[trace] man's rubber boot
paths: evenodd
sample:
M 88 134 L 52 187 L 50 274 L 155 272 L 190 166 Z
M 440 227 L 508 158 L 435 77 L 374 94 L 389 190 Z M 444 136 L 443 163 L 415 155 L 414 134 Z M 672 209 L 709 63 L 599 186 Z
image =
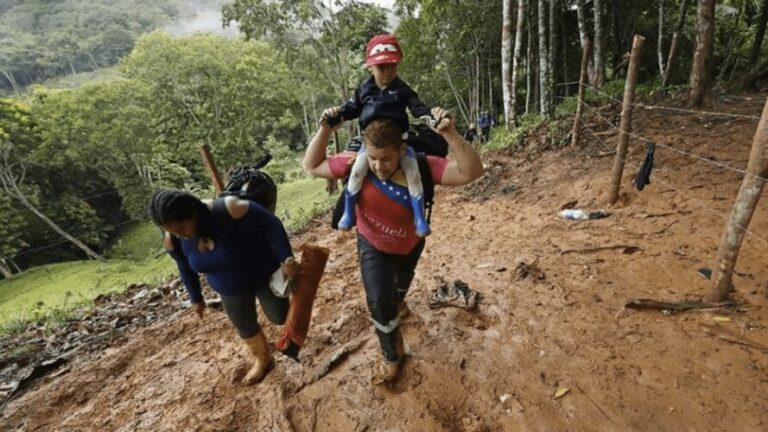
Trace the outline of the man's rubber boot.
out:
M 431 230 L 427 222 L 425 217 L 424 208 L 423 197 L 415 198 L 412 195 L 410 199 L 412 209 L 414 214 L 414 219 L 415 231 L 416 235 L 420 237 L 424 237 L 430 234 Z
M 388 383 L 392 383 L 398 378 L 400 369 L 405 356 L 404 345 L 402 335 L 399 328 L 394 331 L 395 354 L 396 352 L 398 359 L 393 361 L 383 358 L 380 364 L 375 381 L 376 384 Z
M 297 361 L 299 350 L 304 343 L 308 332 L 311 319 L 313 305 L 330 251 L 326 248 L 304 244 L 302 248 L 302 253 L 299 267 L 299 271 L 294 284 L 294 290 L 286 320 L 284 324 L 282 333 L 276 344 L 276 349 Z
M 356 223 L 355 207 L 357 203 L 358 194 L 353 194 L 346 190 L 344 192 L 344 211 L 342 216 L 338 223 L 338 228 L 341 230 L 348 230 L 352 228 Z
M 265 336 L 264 332 L 260 329 L 256 335 L 243 340 L 254 358 L 254 363 L 242 382 L 247 385 L 251 385 L 259 382 L 263 379 L 271 365 L 272 359 L 270 349 Z

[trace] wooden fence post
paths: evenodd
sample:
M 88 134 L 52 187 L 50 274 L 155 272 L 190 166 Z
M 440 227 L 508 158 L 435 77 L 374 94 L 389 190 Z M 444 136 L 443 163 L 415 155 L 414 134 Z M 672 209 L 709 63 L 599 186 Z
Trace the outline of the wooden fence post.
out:
M 206 144 L 204 144 L 199 147 L 202 159 L 208 171 L 215 189 L 216 195 L 220 194 L 223 190 L 224 186 L 212 155 L 211 155 L 209 146 Z
M 588 80 L 588 68 L 591 57 L 592 44 L 590 40 L 586 38 L 584 45 L 582 56 L 579 87 L 578 94 L 578 103 L 572 131 L 572 146 L 577 146 L 580 138 L 580 128 L 583 111 L 585 87 Z
M 718 302 L 723 301 L 733 291 L 732 278 L 733 273 L 743 239 L 762 192 L 766 177 L 768 177 L 768 155 L 766 155 L 766 141 L 768 141 L 768 100 L 767 98 L 754 138 L 747 169 L 741 187 L 725 230 L 718 251 L 717 258 L 712 279 L 713 285 L 707 300 Z
M 635 35 L 632 48 L 625 86 L 622 107 L 620 129 L 618 140 L 617 150 L 612 171 L 612 178 L 611 187 L 608 200 L 609 204 L 615 204 L 618 200 L 625 160 L 627 153 L 629 135 L 631 132 L 631 123 L 636 83 L 643 50 L 644 48 L 645 38 L 639 35 Z

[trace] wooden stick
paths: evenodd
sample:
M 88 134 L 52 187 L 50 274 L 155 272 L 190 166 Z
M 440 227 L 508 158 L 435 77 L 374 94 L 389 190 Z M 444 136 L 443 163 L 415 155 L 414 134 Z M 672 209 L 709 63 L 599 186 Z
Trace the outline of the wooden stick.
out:
M 621 116 L 620 131 L 616 154 L 612 171 L 612 175 L 611 188 L 609 192 L 608 201 L 611 204 L 615 204 L 618 200 L 620 189 L 621 180 L 624 168 L 625 159 L 627 155 L 629 136 L 631 132 L 631 125 L 636 83 L 645 42 L 645 38 L 639 35 L 635 35 L 633 44 L 624 92 Z
M 572 131 L 572 139 L 571 146 L 577 146 L 580 138 L 580 127 L 583 110 L 584 100 L 584 93 L 586 82 L 589 79 L 588 72 L 589 61 L 591 57 L 592 45 L 590 40 L 586 38 L 585 42 L 582 57 L 579 86 L 578 95 L 578 103 Z
M 204 144 L 199 147 L 202 159 L 208 171 L 214 186 L 215 191 L 217 195 L 221 193 L 224 189 L 224 185 L 222 181 L 209 147 L 207 144 Z
M 746 174 L 744 178 L 738 195 L 734 204 L 730 218 L 725 228 L 717 256 L 713 278 L 712 290 L 708 298 L 712 301 L 723 301 L 733 289 L 731 281 L 735 266 L 744 237 L 760 198 L 768 171 L 768 157 L 766 153 L 768 137 L 768 99 L 767 99 L 754 137 Z

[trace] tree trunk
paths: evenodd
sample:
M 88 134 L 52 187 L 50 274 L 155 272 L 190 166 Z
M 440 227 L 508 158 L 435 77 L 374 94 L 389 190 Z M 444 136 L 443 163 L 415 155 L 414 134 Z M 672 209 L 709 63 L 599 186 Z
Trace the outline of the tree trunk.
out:
M 509 104 L 509 115 L 507 123 L 507 129 L 508 131 L 517 126 L 517 92 L 518 70 L 519 72 L 522 50 L 522 39 L 526 4 L 526 0 L 518 0 L 517 7 L 517 25 L 514 46 L 514 52 L 509 92 L 512 96 Z
M 622 103 L 621 121 L 616 155 L 614 161 L 612 172 L 612 178 L 608 201 L 611 204 L 615 204 L 619 197 L 621 181 L 625 162 L 627 155 L 629 136 L 632 130 L 632 116 L 634 104 L 635 91 L 638 73 L 644 47 L 645 39 L 643 36 L 635 35 L 630 58 Z
M 587 39 L 582 54 L 582 59 L 580 71 L 580 78 L 578 94 L 578 103 L 576 113 L 574 117 L 574 123 L 572 131 L 572 146 L 577 146 L 579 143 L 581 127 L 581 120 L 583 112 L 585 87 L 588 79 L 588 66 L 591 54 L 591 42 Z
M 678 22 L 675 30 L 678 34 L 682 34 L 685 24 L 687 13 L 688 8 L 689 0 L 682 0 L 679 16 Z
M 538 16 L 539 54 L 539 77 L 540 99 L 540 114 L 546 118 L 551 118 L 551 96 L 550 77 L 551 71 L 549 67 L 550 58 L 548 53 L 547 32 L 547 15 L 546 0 L 538 0 Z
M 5 259 L 1 258 L 0 259 L 0 274 L 7 280 L 12 279 L 13 277 L 13 273 L 10 267 L 6 264 Z
M 577 0 L 577 18 L 580 40 L 580 45 L 583 53 L 584 49 L 585 51 L 586 44 L 589 39 L 588 35 L 588 31 L 586 25 L 586 13 L 585 9 L 584 0 Z M 591 58 L 588 67 L 588 72 L 589 82 L 592 82 L 594 73 L 594 66 Z
M 713 60 L 713 50 L 715 17 L 714 15 L 716 0 L 699 0 L 697 15 L 697 42 L 690 77 L 690 91 L 688 105 L 692 107 L 701 107 L 708 97 L 711 83 L 710 68 L 710 64 Z
M 533 97 L 534 88 L 533 77 L 535 73 L 533 54 L 532 28 L 534 24 L 531 13 L 534 8 L 530 7 L 527 17 L 528 25 L 526 30 L 527 34 L 526 61 L 526 92 L 525 113 L 527 114 L 532 111 Z
M 603 23 L 602 0 L 594 0 L 594 26 L 595 30 L 593 46 L 594 64 L 594 74 L 592 82 L 594 86 L 599 88 L 603 86 L 605 82 L 605 68 L 603 60 L 603 30 L 604 32 Z
M 558 21 L 560 32 L 561 48 L 560 57 L 562 61 L 561 68 L 561 79 L 564 84 L 562 85 L 564 97 L 569 97 L 571 86 L 567 83 L 569 82 L 568 69 L 568 41 L 565 22 L 569 5 L 567 2 L 563 2 L 560 16 Z
M 86 245 L 62 229 L 33 205 L 26 197 L 19 187 L 19 182 L 10 171 L 10 169 L 7 165 L 6 167 L 0 167 L 0 182 L 7 193 L 20 201 L 22 205 L 31 211 L 53 229 L 57 233 L 75 245 L 87 254 L 91 258 L 100 261 L 104 261 L 104 259 Z
M 554 59 L 558 56 L 557 49 L 557 41 L 556 12 L 557 0 L 549 0 L 549 16 L 548 29 L 549 33 L 548 56 L 548 68 L 549 72 L 548 76 L 551 101 L 552 106 L 551 111 L 554 111 L 555 100 L 557 93 L 557 89 L 555 86 L 555 78 L 557 75 L 557 64 Z
M 754 66 L 759 56 L 761 49 L 762 43 L 766 30 L 766 26 L 768 23 L 768 0 L 763 0 L 760 19 L 755 34 L 755 38 L 750 55 L 749 64 L 750 66 Z
M 675 31 L 673 34 L 669 52 L 662 80 L 662 88 L 666 87 L 669 83 L 671 68 L 677 52 L 679 38 L 682 34 L 684 29 L 688 7 L 689 0 L 682 0 L 680 9 L 679 18 Z
M 766 177 L 768 177 L 768 156 L 766 152 L 766 142 L 768 142 L 768 100 L 767 100 L 759 123 L 754 138 L 747 170 L 729 220 L 719 247 L 713 277 L 712 291 L 709 295 L 709 300 L 718 302 L 725 300 L 729 293 L 733 291 L 733 286 L 731 281 L 742 242 L 762 192 Z
M 515 117 L 514 98 L 512 94 L 514 87 L 512 81 L 514 74 L 510 69 L 512 65 L 512 0 L 503 0 L 502 46 L 501 54 L 502 68 L 502 95 L 504 108 L 505 124 L 506 130 L 509 131 L 513 129 L 515 124 Z
M 664 59 L 663 46 L 664 24 L 664 8 L 665 0 L 659 0 L 658 30 L 657 47 L 657 53 L 658 65 L 660 74 L 663 78 L 665 71 Z

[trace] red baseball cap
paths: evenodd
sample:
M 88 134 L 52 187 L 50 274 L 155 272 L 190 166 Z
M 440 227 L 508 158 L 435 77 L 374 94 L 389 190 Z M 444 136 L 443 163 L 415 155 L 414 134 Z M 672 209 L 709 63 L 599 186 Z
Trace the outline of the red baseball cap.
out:
M 369 40 L 366 51 L 366 66 L 370 66 L 382 64 L 393 64 L 400 63 L 402 59 L 402 52 L 398 40 L 392 34 L 383 34 L 375 36 Z

